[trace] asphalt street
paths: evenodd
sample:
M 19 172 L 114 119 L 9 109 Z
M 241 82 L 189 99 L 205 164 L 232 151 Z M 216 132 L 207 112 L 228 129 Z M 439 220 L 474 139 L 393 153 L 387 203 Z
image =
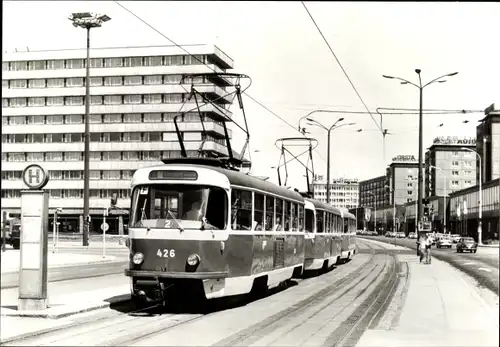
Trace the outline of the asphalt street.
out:
M 499 248 L 479 247 L 477 253 L 457 253 L 454 243 L 451 249 L 445 248 L 438 249 L 434 245 L 431 250 L 432 256 L 444 261 L 466 273 L 475 279 L 479 285 L 485 287 L 498 294 L 499 292 Z M 364 238 L 411 248 L 415 250 L 416 257 L 416 239 L 405 239 L 389 238 L 382 236 L 358 236 L 358 239 Z
M 355 345 L 370 323 L 382 315 L 395 290 L 402 278 L 399 274 L 402 266 L 393 252 L 362 240 L 359 244 L 362 251 L 351 260 L 322 275 L 305 279 L 292 280 L 289 284 L 256 299 L 219 300 L 207 307 L 182 309 L 174 309 L 169 306 L 161 309 L 157 307 L 144 311 L 137 311 L 123 304 L 82 315 L 62 319 L 60 324 L 71 324 L 63 329 L 56 329 L 35 337 L 10 342 L 5 345 L 41 346 L 52 345 L 109 345 L 162 346 L 166 345 L 191 346 L 249 346 L 304 345 L 327 346 L 337 345 L 348 346 Z M 84 285 L 89 286 L 93 279 Z

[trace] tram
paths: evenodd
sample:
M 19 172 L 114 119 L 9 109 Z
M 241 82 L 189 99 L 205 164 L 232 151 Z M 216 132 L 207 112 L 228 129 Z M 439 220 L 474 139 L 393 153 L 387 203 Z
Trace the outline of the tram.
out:
M 201 297 L 209 299 L 266 290 L 301 274 L 304 266 L 304 198 L 299 193 L 239 172 L 224 168 L 219 159 L 201 158 L 164 159 L 165 165 L 138 169 L 133 175 L 132 184 L 131 214 L 129 228 L 130 266 L 124 273 L 131 278 L 132 297 L 137 302 L 165 300 L 165 296 L 192 298 L 201 293 Z
M 342 215 L 344 227 L 344 231 L 342 235 L 341 248 L 341 254 L 340 261 L 344 262 L 349 260 L 357 253 L 356 234 L 356 217 L 352 214 L 348 212 L 342 212 Z
M 316 272 L 320 271 L 324 272 L 335 264 L 340 262 L 341 256 L 341 245 L 343 230 L 343 223 L 340 211 L 332 206 L 316 200 L 305 198 L 305 217 L 306 223 L 305 246 L 305 255 L 304 272 Z

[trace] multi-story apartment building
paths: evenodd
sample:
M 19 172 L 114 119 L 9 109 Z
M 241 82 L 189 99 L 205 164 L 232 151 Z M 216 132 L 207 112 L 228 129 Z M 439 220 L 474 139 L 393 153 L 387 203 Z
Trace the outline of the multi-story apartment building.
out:
M 358 206 L 359 198 L 359 184 L 358 179 L 342 178 L 334 178 L 330 184 L 330 204 L 335 207 L 345 209 L 350 209 Z M 326 181 L 322 175 L 316 175 L 313 184 L 313 195 L 315 199 L 326 203 L 327 199 L 326 190 Z
M 426 196 L 443 196 L 459 190 L 476 185 L 476 161 L 477 157 L 474 153 L 462 148 L 476 150 L 476 139 L 464 137 L 436 137 L 431 145 L 425 155 L 425 188 Z M 431 168 L 432 165 L 440 169 Z
M 387 178 L 386 175 L 359 182 L 359 207 L 369 207 L 375 209 L 379 209 L 389 204 L 389 196 L 388 191 L 385 187 L 387 183 Z
M 477 125 L 477 137 L 476 150 L 481 157 L 482 173 L 482 182 L 484 183 L 495 179 L 500 178 L 500 109 L 495 107 L 499 105 L 491 104 L 485 111 L 486 116 L 481 120 L 481 124 Z M 476 173 L 479 177 L 479 161 L 477 161 L 477 166 Z
M 175 46 L 112 48 L 92 49 L 90 65 L 90 198 L 91 230 L 98 230 L 103 209 L 109 206 L 112 193 L 118 193 L 118 207 L 126 209 L 129 205 L 131 175 L 137 168 L 161 163 L 161 158 L 180 157 L 180 149 L 173 121 L 174 116 L 181 114 L 180 130 L 189 156 L 197 156 L 202 137 L 202 129 L 194 98 L 188 99 L 192 80 L 196 85 L 196 89 L 210 99 L 217 99 L 218 108 L 210 104 L 201 106 L 201 113 L 205 123 L 206 135 L 203 149 L 215 155 L 227 155 L 221 121 L 232 114 L 226 109 L 233 98 L 226 96 L 225 80 L 214 77 L 189 77 L 189 74 L 223 72 L 233 67 L 233 60 L 215 46 L 191 45 L 186 48 L 204 64 Z M 50 215 L 60 206 L 63 210 L 61 217 L 62 231 L 81 231 L 83 224 L 83 175 L 86 50 L 59 50 L 55 51 L 35 51 L 4 54 L 2 65 L 2 173 L 1 208 L 11 214 L 20 214 L 20 192 L 23 187 L 21 176 L 22 170 L 31 163 L 41 164 L 49 172 L 50 180 L 46 187 L 50 197 Z M 109 218 L 111 231 L 116 231 L 127 218 L 127 211 L 115 211 Z
M 418 162 L 414 155 L 398 155 L 392 159 L 391 163 L 387 169 L 388 188 L 387 189 L 389 193 L 389 199 L 388 204 L 404 205 L 406 203 L 416 200 L 418 197 Z

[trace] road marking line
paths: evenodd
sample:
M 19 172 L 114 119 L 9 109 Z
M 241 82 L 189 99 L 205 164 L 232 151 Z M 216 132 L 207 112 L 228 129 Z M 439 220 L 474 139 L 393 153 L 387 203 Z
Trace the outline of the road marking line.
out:
M 492 270 L 485 268 L 478 268 L 478 270 L 480 270 L 488 272 L 492 272 Z

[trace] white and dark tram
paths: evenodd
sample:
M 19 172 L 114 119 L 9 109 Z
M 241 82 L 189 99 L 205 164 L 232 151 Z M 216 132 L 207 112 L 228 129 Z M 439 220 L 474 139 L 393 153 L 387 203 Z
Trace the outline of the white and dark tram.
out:
M 292 278 L 301 276 L 305 268 L 323 267 L 326 260 L 329 267 L 341 259 L 344 251 L 352 252 L 350 229 L 342 228 L 343 223 L 354 226 L 353 215 L 344 215 L 344 221 L 338 210 L 311 199 L 306 199 L 299 193 L 225 167 L 219 159 L 197 158 L 164 159 L 164 165 L 138 169 L 132 177 L 131 213 L 128 231 L 129 235 L 130 264 L 124 273 L 130 277 L 132 297 L 139 302 L 150 301 L 167 301 L 171 298 L 185 298 L 191 300 L 198 295 L 207 299 L 264 291 Z

